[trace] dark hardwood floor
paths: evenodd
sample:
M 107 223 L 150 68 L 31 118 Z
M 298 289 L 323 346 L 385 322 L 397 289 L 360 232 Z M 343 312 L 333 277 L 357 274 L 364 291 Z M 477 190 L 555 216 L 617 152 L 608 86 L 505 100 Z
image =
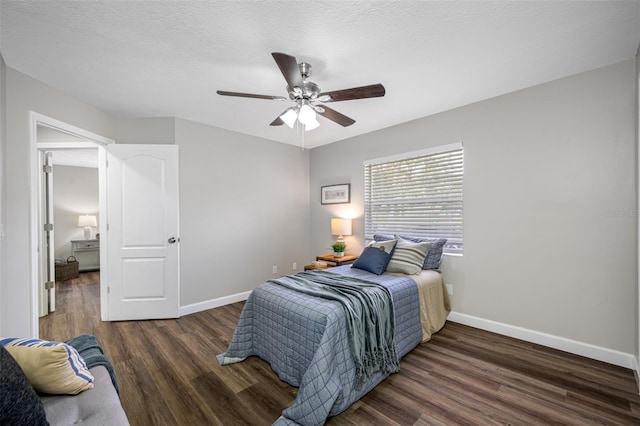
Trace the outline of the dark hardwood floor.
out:
M 328 420 L 328 425 L 553 425 L 640 425 L 640 399 L 632 371 L 604 363 L 453 323 L 448 323 L 431 341 L 420 345 L 402 360 L 400 373 L 391 376 L 343 413 Z M 58 310 L 40 321 L 41 339 L 66 340 L 78 334 L 89 333 L 97 336 L 115 367 L 122 393 L 122 403 L 132 425 L 270 425 L 294 399 L 297 389 L 279 380 L 267 363 L 253 357 L 242 363 L 221 367 L 214 356 L 226 350 L 243 306 L 242 302 L 186 316 L 176 320 L 157 320 L 107 323 L 99 320 L 99 273 L 83 273 L 76 279 L 57 283 Z

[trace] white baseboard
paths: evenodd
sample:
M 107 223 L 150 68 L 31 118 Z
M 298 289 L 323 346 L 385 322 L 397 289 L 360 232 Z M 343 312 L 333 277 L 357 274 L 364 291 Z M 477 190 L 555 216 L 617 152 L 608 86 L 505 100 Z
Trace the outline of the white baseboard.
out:
M 180 316 L 187 315 L 222 306 L 246 300 L 251 292 L 250 290 L 246 292 L 238 293 L 236 294 L 219 298 L 196 303 L 180 307 Z
M 529 342 L 534 343 L 597 360 L 638 371 L 638 362 L 635 355 L 609 349 L 577 341 L 556 336 L 527 329 L 455 312 L 451 312 L 447 319 L 454 322 L 512 337 Z

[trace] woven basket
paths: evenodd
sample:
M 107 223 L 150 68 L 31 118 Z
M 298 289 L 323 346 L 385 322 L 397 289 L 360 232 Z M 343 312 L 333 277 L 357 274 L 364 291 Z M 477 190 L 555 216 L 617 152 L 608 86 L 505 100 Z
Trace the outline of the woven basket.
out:
M 62 281 L 79 277 L 79 263 L 74 256 L 68 256 L 66 263 L 55 263 L 55 281 Z

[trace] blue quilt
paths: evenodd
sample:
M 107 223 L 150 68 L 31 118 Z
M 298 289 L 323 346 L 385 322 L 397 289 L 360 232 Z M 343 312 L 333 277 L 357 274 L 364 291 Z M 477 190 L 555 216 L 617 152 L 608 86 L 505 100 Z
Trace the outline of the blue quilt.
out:
M 282 380 L 299 388 L 296 399 L 273 424 L 279 425 L 323 425 L 328 417 L 342 412 L 390 374 L 380 371 L 375 373 L 360 387 L 356 386 L 356 368 L 349 341 L 345 312 L 338 302 L 300 293 L 273 283 L 264 283 L 251 293 L 244 307 L 236 330 L 227 352 L 217 356 L 222 365 L 241 361 L 250 356 L 257 356 L 268 362 Z M 331 272 L 375 282 L 385 286 L 391 294 L 394 309 L 395 343 L 398 359 L 402 358 L 421 341 L 422 333 L 420 321 L 418 292 L 416 284 L 411 278 L 386 275 L 379 276 L 348 266 L 331 268 Z

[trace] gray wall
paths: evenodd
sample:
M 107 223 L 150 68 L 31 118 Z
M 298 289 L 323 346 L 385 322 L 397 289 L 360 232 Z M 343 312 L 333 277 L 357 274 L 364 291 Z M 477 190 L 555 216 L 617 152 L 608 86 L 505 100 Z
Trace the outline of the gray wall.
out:
M 181 234 L 181 306 L 227 296 L 250 290 L 273 276 L 272 267 L 278 266 L 278 276 L 292 272 L 292 264 L 296 261 L 299 269 L 309 261 L 309 232 L 308 151 L 295 147 L 176 118 L 175 142 L 180 146 L 180 212 Z
M 29 111 L 34 111 L 109 138 L 115 138 L 115 122 L 112 117 L 94 107 L 62 93 L 7 66 L 5 70 L 6 124 L 5 181 L 6 191 L 5 225 L 6 235 L 3 254 L 1 293 L 0 303 L 3 319 L 0 335 L 30 336 L 31 332 L 30 326 L 33 313 L 29 265 L 31 232 L 30 227 L 30 140 Z
M 636 173 L 638 181 L 638 191 L 640 194 L 640 177 L 638 169 L 640 164 L 640 44 L 636 54 L 636 111 L 637 115 L 636 128 L 636 149 L 638 152 L 636 167 Z M 640 250 L 639 248 L 638 258 L 636 259 L 638 271 L 637 304 L 636 314 L 637 334 L 636 368 L 637 376 L 635 376 L 640 378 Z M 637 192 L 638 200 L 636 207 L 640 212 L 640 196 Z M 640 225 L 637 242 L 637 247 L 640 247 Z M 639 380 L 638 385 L 640 390 L 640 382 Z M 640 216 L 638 218 L 640 221 Z
M 272 267 L 277 266 L 278 276 L 292 272 L 293 262 L 297 263 L 299 271 L 310 260 L 308 247 L 309 235 L 308 151 L 292 146 L 261 139 L 182 119 L 163 118 L 117 120 L 118 143 L 166 143 L 179 145 L 180 169 L 181 306 L 207 302 L 249 291 L 273 276 Z
M 636 212 L 635 61 L 629 61 L 555 81 L 312 150 L 310 157 L 311 223 L 311 245 L 314 253 L 325 252 L 332 240 L 329 230 L 330 216 L 351 214 L 358 218 L 354 224 L 354 235 L 347 242 L 355 254 L 361 250 L 363 242 L 363 160 L 463 141 L 465 151 L 465 171 L 464 202 L 465 213 L 464 256 L 458 257 L 446 256 L 443 266 L 445 280 L 454 286 L 453 309 L 457 312 L 628 353 L 637 352 L 637 233 Z M 352 186 L 352 205 L 321 206 L 316 193 L 323 184 L 350 182 Z
M 30 156 L 29 111 L 34 111 L 112 139 L 128 143 L 175 143 L 180 145 L 181 167 L 181 208 L 182 306 L 206 301 L 249 291 L 272 276 L 272 266 L 278 266 L 278 275 L 291 272 L 293 262 L 297 262 L 299 270 L 309 259 L 308 151 L 183 120 L 165 118 L 116 120 L 104 112 L 77 100 L 10 68 L 1 66 L 7 77 L 2 100 L 6 100 L 6 137 L 2 138 L 5 184 L 2 211 L 6 221 L 7 237 L 2 243 L 3 250 L 0 289 L 1 335 L 29 335 L 33 308 L 30 281 L 29 251 L 30 245 Z
M 1 52 L 0 55 L 0 333 L 3 329 L 3 325 L 5 322 L 3 305 L 2 300 L 6 300 L 4 285 L 6 281 L 6 271 L 4 259 L 4 254 L 6 251 L 4 235 L 5 224 L 6 198 L 5 174 L 6 150 L 6 133 L 5 113 L 6 109 L 5 69 L 5 65 Z
M 118 119 L 116 125 L 116 142 L 124 144 L 175 144 L 175 119 L 172 117 L 157 118 L 152 118 Z

